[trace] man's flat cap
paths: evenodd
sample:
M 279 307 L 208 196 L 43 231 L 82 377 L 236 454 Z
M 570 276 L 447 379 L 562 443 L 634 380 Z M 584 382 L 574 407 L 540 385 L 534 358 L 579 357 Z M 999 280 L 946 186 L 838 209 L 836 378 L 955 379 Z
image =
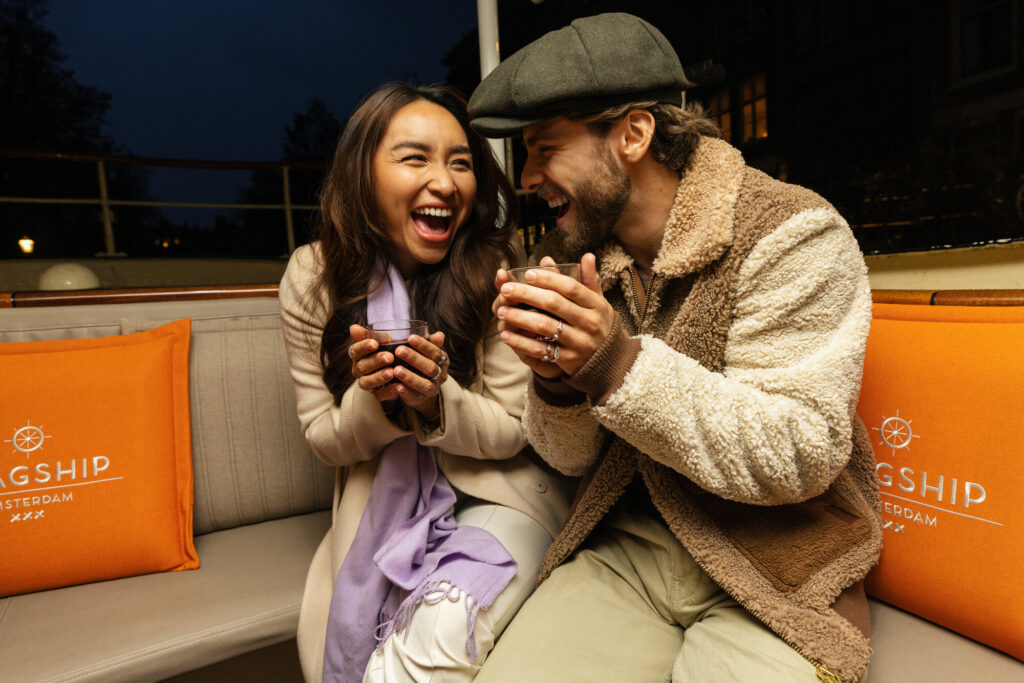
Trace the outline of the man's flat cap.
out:
M 570 113 L 587 113 L 632 101 L 651 100 L 681 106 L 682 91 L 689 85 L 674 49 L 660 31 L 642 19 L 626 13 L 608 13 L 574 20 L 569 26 L 548 33 L 521 49 L 497 66 L 476 88 L 469 102 L 472 128 L 489 137 L 509 137 L 538 122 Z

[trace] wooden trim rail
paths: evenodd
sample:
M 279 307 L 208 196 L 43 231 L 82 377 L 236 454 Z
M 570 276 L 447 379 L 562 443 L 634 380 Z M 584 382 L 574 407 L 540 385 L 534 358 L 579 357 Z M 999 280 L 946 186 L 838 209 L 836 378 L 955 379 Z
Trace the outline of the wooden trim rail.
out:
M 48 307 L 53 306 L 116 304 L 125 303 L 138 303 L 260 297 L 278 297 L 278 283 L 257 285 L 221 285 L 190 287 L 175 287 L 124 289 L 22 292 L 0 293 L 0 308 Z
M 104 304 L 259 297 L 276 297 L 278 293 L 278 283 L 249 285 L 220 285 L 185 287 L 58 291 L 33 291 L 6 293 L 0 292 L 0 308 Z M 874 303 L 975 306 L 1024 306 L 1024 289 L 1002 290 L 872 290 L 872 298 Z
M 1024 306 L 1024 289 L 980 289 L 978 290 L 872 290 L 872 298 L 874 303 L 969 306 Z

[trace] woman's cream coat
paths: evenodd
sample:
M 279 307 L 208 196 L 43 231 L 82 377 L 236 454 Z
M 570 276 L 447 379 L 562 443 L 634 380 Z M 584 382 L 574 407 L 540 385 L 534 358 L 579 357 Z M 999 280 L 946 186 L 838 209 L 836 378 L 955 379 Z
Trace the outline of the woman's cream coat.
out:
M 412 411 L 407 411 L 412 428 L 405 431 L 388 420 L 375 396 L 352 383 L 338 407 L 324 383 L 318 350 L 326 312 L 325 295 L 314 287 L 322 268 L 318 245 L 306 245 L 294 252 L 282 281 L 279 294 L 285 341 L 296 391 L 298 415 L 306 440 L 319 460 L 339 468 L 332 512 L 332 526 L 316 552 L 307 578 L 298 631 L 300 660 L 306 680 L 321 681 L 326 624 L 335 578 L 353 539 L 368 499 L 381 450 L 397 438 L 414 433 L 421 444 L 438 448 L 438 463 L 450 483 L 459 493 L 511 507 L 535 519 L 554 539 L 566 518 L 575 482 L 551 473 L 521 452 L 527 443 L 520 423 L 529 371 L 499 338 L 494 322 L 477 350 L 479 377 L 466 389 L 450 378 L 441 387 L 442 418 L 439 428 L 427 433 Z

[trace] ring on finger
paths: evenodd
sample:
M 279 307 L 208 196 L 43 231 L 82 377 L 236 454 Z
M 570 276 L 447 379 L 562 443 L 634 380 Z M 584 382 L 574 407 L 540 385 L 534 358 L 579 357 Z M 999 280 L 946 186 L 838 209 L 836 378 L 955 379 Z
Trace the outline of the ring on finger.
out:
M 551 343 L 548 343 L 545 348 L 545 352 L 541 359 L 544 362 L 549 362 L 551 356 L 553 352 L 553 348 Z
M 557 327 L 554 333 L 550 338 L 551 342 L 556 342 L 559 340 L 563 327 L 563 321 L 559 320 Z
M 436 371 L 433 376 L 428 379 L 432 382 L 437 382 L 441 377 L 442 373 L 442 369 L 440 364 L 436 364 Z
M 441 356 L 437 363 L 439 365 L 443 364 L 448 363 L 448 357 L 445 351 L 442 348 L 441 352 Z
M 556 362 L 559 360 L 560 354 L 560 346 L 556 343 L 554 346 L 554 351 L 553 355 L 552 362 Z

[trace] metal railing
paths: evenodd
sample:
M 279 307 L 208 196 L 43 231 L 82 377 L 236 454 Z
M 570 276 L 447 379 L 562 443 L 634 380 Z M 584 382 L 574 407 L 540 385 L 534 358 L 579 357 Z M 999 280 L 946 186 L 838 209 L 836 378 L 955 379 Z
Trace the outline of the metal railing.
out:
M 146 207 L 213 208 L 249 210 L 278 210 L 283 212 L 289 254 L 296 249 L 293 210 L 315 210 L 320 208 L 314 205 L 292 203 L 289 170 L 327 170 L 327 161 L 287 161 L 271 162 L 215 161 L 43 152 L 28 150 L 0 148 L 0 157 L 24 159 L 37 159 L 96 164 L 98 197 L 46 197 L 0 196 L 0 203 L 99 205 L 103 226 L 105 251 L 98 255 L 107 256 L 119 255 L 114 238 L 112 207 Z M 280 169 L 282 174 L 283 203 L 271 203 L 176 202 L 172 201 L 111 199 L 107 187 L 107 163 L 114 164 L 212 170 L 243 170 Z

